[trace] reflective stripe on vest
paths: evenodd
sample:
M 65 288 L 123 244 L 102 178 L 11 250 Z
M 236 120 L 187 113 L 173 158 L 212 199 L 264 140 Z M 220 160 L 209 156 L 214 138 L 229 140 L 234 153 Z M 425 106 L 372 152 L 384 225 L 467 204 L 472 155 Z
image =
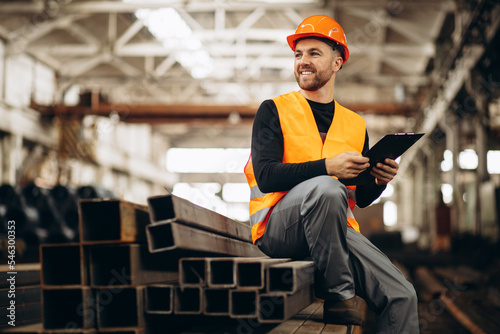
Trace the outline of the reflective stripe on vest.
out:
M 298 163 L 330 158 L 346 151 L 354 151 L 361 154 L 364 145 L 366 126 L 362 117 L 340 105 L 335 100 L 335 111 L 333 120 L 324 142 L 321 139 L 313 113 L 307 100 L 298 92 L 293 92 L 273 98 L 278 112 L 283 137 L 284 153 L 282 163 Z M 255 179 L 252 163 L 250 158 L 245 167 L 245 174 L 251 190 L 250 211 L 250 221 L 252 228 L 252 237 L 254 242 L 264 234 L 267 219 L 272 209 L 287 192 L 265 193 L 261 192 Z M 349 206 L 347 210 L 347 224 L 359 232 L 359 226 L 355 219 L 352 211 L 356 203 L 355 198 L 355 186 L 348 186 Z

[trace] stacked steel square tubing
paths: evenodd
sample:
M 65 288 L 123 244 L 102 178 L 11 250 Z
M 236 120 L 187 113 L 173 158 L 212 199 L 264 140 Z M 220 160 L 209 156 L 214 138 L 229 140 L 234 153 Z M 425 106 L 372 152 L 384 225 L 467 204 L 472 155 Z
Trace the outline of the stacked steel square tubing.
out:
M 13 327 L 8 323 L 14 320 L 15 326 L 22 326 L 40 322 L 41 318 L 41 298 L 40 275 L 40 268 L 39 264 L 17 264 L 14 271 L 8 264 L 0 265 L 0 332 Z M 14 281 L 11 280 L 12 272 L 16 272 Z M 14 306 L 11 302 L 15 302 Z
M 252 243 L 250 227 L 172 195 L 149 197 L 147 207 L 121 200 L 84 200 L 79 203 L 80 242 L 67 244 L 45 244 L 40 247 L 41 269 L 43 333 L 153 333 L 191 317 L 208 316 L 223 316 L 233 318 L 250 318 L 264 322 L 281 322 L 312 303 L 312 263 L 268 258 Z
M 146 284 L 154 282 L 176 281 L 178 276 L 178 258 L 171 258 L 164 254 L 149 254 L 146 243 L 145 228 L 149 221 L 149 213 L 147 207 L 121 200 L 84 200 L 79 203 L 79 218 L 80 242 L 68 244 L 43 244 L 40 251 L 43 311 L 42 321 L 44 333 L 144 333 L 146 325 L 144 309 L 143 292 Z
M 149 249 L 151 253 L 174 250 L 203 252 L 227 256 L 265 256 L 256 246 L 252 244 L 250 228 L 248 225 L 238 222 L 212 211 L 205 209 L 186 200 L 172 195 L 158 196 L 148 198 L 149 209 L 151 220 L 151 224 L 147 226 L 146 231 Z
M 309 261 L 290 261 L 290 259 L 250 258 L 217 258 L 205 257 L 203 258 L 184 258 L 179 261 L 179 287 L 170 286 L 170 297 L 175 296 L 174 303 L 193 303 L 196 299 L 196 307 L 190 310 L 191 314 L 197 314 L 202 313 L 208 316 L 228 316 L 232 318 L 251 318 L 263 323 L 278 323 L 286 320 L 313 302 L 313 263 Z M 183 291 L 193 291 L 189 296 L 181 293 Z M 177 306 L 173 312 L 178 313 Z
M 200 314 L 218 316 L 228 316 L 232 318 L 246 318 L 261 319 L 265 322 L 280 322 L 292 316 L 295 307 L 300 307 L 298 311 L 312 303 L 313 294 L 310 288 L 313 282 L 312 262 L 287 262 L 291 259 L 269 259 L 252 244 L 250 227 L 172 195 L 150 197 L 148 201 L 151 223 L 146 229 L 149 251 L 153 253 L 176 249 L 187 250 L 196 250 L 220 256 L 238 256 L 229 258 L 207 256 L 190 258 L 186 256 L 179 261 L 179 285 L 151 286 L 146 288 L 147 312 L 160 312 L 172 314 Z M 259 297 L 263 295 L 263 303 L 268 304 L 270 299 L 278 299 L 281 304 L 274 307 L 271 315 L 266 308 L 266 315 L 260 316 Z M 158 308 L 155 293 L 159 293 L 166 298 L 167 306 Z M 274 285 L 274 290 L 286 289 L 278 295 L 269 289 L 268 278 Z M 276 265 L 283 265 L 271 273 L 272 279 L 268 273 Z M 282 279 L 282 285 L 277 284 Z

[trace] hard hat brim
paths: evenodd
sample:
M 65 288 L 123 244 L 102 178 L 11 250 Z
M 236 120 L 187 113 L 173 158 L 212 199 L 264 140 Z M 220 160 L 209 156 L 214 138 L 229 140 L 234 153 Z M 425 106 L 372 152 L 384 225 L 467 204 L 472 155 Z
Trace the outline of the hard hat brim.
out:
M 348 60 L 349 56 L 349 51 L 347 47 L 338 41 L 334 39 L 319 33 L 308 32 L 306 33 L 300 33 L 289 35 L 287 38 L 288 45 L 289 45 L 292 51 L 295 51 L 295 44 L 298 39 L 308 37 L 312 37 L 327 38 L 339 44 L 344 46 L 345 52 L 345 59 L 343 59 L 344 63 Z

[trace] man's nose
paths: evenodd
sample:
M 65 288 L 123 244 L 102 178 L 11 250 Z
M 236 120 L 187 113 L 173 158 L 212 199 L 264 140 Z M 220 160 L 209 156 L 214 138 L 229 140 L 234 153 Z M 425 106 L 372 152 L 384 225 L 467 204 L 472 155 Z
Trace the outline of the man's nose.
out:
M 309 64 L 310 62 L 310 57 L 306 55 L 304 55 L 300 58 L 299 63 L 299 64 L 303 65 L 304 64 Z

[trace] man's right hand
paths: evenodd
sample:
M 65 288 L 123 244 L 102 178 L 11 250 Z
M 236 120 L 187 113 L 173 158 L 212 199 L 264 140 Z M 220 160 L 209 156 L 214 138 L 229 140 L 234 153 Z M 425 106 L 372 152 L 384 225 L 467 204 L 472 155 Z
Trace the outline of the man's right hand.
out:
M 369 162 L 369 158 L 361 156 L 359 153 L 352 151 L 347 151 L 342 153 L 341 153 L 334 157 L 325 159 L 326 168 L 328 175 L 335 176 L 339 179 L 348 179 L 353 178 L 365 170 L 370 166 Z

